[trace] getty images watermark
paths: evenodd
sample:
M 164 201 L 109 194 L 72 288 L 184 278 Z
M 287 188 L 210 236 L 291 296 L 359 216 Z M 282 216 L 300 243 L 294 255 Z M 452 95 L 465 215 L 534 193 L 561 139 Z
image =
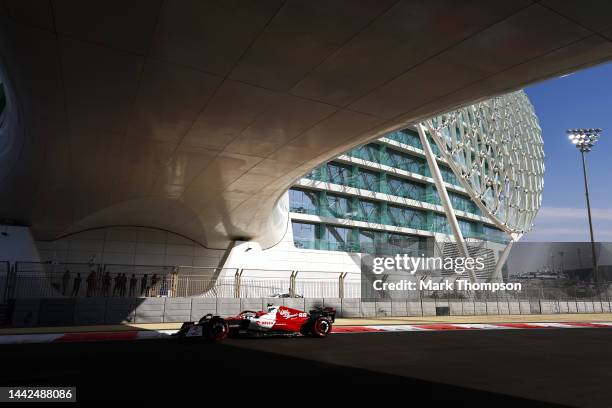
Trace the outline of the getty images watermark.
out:
M 406 254 L 397 254 L 393 256 L 363 256 L 362 261 L 362 297 L 401 297 L 402 292 L 409 297 L 409 292 L 426 291 L 433 291 L 500 292 L 518 292 L 522 290 L 522 283 L 486 282 L 471 282 L 469 276 L 472 272 L 479 276 L 487 267 L 487 257 L 439 257 L 413 256 Z M 453 274 L 458 278 L 451 278 Z

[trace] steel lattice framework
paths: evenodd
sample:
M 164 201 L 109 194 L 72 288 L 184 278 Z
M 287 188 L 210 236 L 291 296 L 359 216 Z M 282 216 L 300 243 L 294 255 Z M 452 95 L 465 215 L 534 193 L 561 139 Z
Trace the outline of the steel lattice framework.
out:
M 544 163 L 543 141 L 539 124 L 532 106 L 526 94 L 522 91 L 517 91 L 437 116 L 422 123 L 440 149 L 441 153 L 474 201 L 499 227 L 508 233 L 520 235 L 531 229 L 533 221 L 540 207 L 543 187 Z

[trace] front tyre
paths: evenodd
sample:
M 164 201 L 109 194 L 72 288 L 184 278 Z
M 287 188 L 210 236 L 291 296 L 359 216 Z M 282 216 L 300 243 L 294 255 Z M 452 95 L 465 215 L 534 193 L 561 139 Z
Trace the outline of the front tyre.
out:
M 332 324 L 330 320 L 326 317 L 320 316 L 313 322 L 310 332 L 311 337 L 322 338 L 327 337 L 331 332 L 332 328 Z
M 228 336 L 229 332 L 229 328 L 227 323 L 223 318 L 215 317 L 206 325 L 205 330 L 204 336 L 207 340 L 211 341 L 218 342 L 225 340 Z

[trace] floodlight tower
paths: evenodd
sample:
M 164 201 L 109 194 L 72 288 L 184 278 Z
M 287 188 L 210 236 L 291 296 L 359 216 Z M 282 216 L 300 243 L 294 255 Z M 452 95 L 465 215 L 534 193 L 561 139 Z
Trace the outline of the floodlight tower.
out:
M 593 263 L 593 279 L 597 284 L 598 278 L 598 269 L 595 246 L 590 205 L 586 166 L 585 161 L 585 153 L 590 152 L 597 141 L 602 130 L 599 128 L 585 128 L 581 129 L 569 129 L 566 131 L 570 140 L 579 150 L 581 154 L 584 182 L 588 216 Z

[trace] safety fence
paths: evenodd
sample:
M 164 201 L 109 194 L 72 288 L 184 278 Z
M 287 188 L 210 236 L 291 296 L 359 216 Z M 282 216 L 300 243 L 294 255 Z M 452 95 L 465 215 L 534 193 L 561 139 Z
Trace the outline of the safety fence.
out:
M 225 278 L 212 281 L 196 276 L 185 277 L 177 276 L 177 290 L 172 295 L 179 297 L 185 296 L 190 297 L 196 296 L 214 298 L 263 298 L 267 297 L 276 298 L 330 297 L 356 298 L 360 297 L 360 282 L 344 282 L 343 289 L 340 289 L 341 282 L 329 280 L 316 280 L 312 279 L 295 280 L 292 287 L 291 279 L 273 279 L 267 278 L 247 279 Z
M 10 299 L 31 298 L 132 297 L 182 297 L 229 298 L 369 298 L 369 294 L 362 296 L 362 282 L 358 273 L 340 273 L 317 271 L 267 270 L 156 265 L 132 265 L 110 264 L 17 262 L 12 268 L 8 262 L 0 262 L 0 303 L 5 303 Z M 375 293 L 375 298 L 382 301 L 399 299 L 420 300 L 451 300 L 474 299 L 486 301 L 521 300 L 612 301 L 612 284 L 608 282 L 595 284 L 591 282 L 562 280 L 554 281 L 539 281 L 524 280 L 508 283 L 521 283 L 521 291 L 489 291 L 431 290 L 419 289 L 385 296 Z M 447 281 L 456 282 L 456 277 L 426 275 L 412 278 L 413 282 L 430 281 L 437 283 Z
M 176 278 L 180 275 L 188 278 L 195 274 L 195 279 L 205 279 L 212 280 L 223 271 L 218 268 L 201 268 L 160 265 L 132 265 L 108 264 L 16 262 L 14 268 L 4 275 L 0 272 L 0 278 L 4 287 L 5 299 L 36 297 L 145 297 L 172 296 L 176 291 Z
M 199 297 L 212 298 L 313 297 L 337 297 L 358 298 L 361 293 L 357 274 L 352 274 L 353 281 L 346 281 L 347 273 L 333 273 L 317 271 L 267 270 L 157 265 L 133 265 L 111 264 L 17 262 L 11 270 L 9 263 L 0 263 L 0 287 L 2 291 L 2 300 L 26 298 L 47 298 L 60 297 L 69 298 L 92 297 Z

